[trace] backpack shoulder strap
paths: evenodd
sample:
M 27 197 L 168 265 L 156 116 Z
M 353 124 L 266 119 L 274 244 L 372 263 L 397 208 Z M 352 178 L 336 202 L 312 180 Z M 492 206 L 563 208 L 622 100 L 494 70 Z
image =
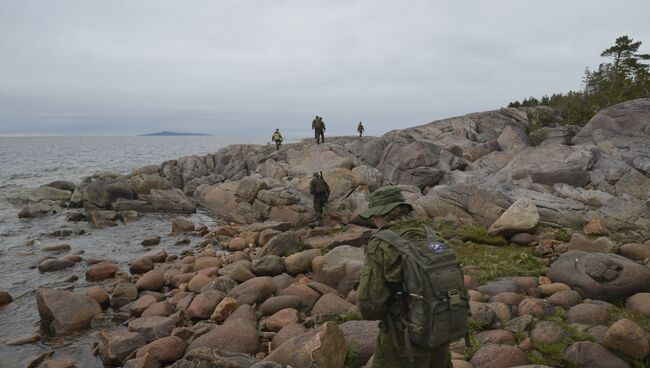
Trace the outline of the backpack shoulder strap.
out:
M 396 248 L 401 254 L 405 246 L 402 238 L 398 234 L 393 231 L 389 229 L 384 229 L 377 232 L 374 236 L 382 240 Z

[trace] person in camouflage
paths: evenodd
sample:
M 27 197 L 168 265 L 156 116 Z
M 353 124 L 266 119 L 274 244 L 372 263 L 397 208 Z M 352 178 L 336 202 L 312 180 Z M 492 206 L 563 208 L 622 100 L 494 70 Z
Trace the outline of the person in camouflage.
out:
M 274 141 L 276 145 L 276 149 L 279 150 L 280 148 L 280 146 L 283 140 L 283 138 L 279 130 L 280 129 L 276 129 L 272 136 L 272 141 Z
M 365 130 L 364 126 L 363 126 L 362 122 L 359 122 L 357 129 L 358 134 L 359 132 L 359 136 L 360 138 Z
M 320 174 L 316 172 L 310 182 L 310 192 L 313 196 L 313 204 L 315 216 L 315 219 L 318 224 L 322 223 L 323 210 L 329 198 L 330 192 L 330 187 L 324 179 L 321 172 Z
M 325 125 L 322 119 L 322 117 L 316 116 L 312 123 L 312 128 L 314 131 L 317 144 L 322 143 L 324 143 L 324 137 Z
M 373 235 L 369 241 L 366 250 L 366 260 L 360 276 L 359 286 L 357 292 L 357 305 L 362 318 L 368 320 L 380 320 L 380 328 L 372 368 L 396 367 L 452 368 L 451 357 L 448 343 L 432 348 L 405 343 L 403 331 L 404 327 L 399 317 L 403 307 L 397 293 L 402 290 L 402 274 L 401 255 L 394 247 Z M 395 187 L 382 187 L 370 195 L 370 208 L 360 216 L 371 221 L 380 229 L 390 229 L 405 239 L 420 239 L 426 237 L 424 229 L 415 222 L 403 219 L 412 211 L 412 206 L 405 202 L 400 190 Z

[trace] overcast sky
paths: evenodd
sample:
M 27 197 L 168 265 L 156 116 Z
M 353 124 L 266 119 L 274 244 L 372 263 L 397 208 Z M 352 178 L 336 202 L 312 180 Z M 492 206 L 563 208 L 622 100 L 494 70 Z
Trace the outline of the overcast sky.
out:
M 0 0 L 0 134 L 118 135 L 170 130 L 241 136 L 254 132 L 270 133 L 275 127 L 288 134 L 310 134 L 313 115 L 323 116 L 330 133 L 353 134 L 358 121 L 363 121 L 371 134 L 473 112 L 496 109 L 515 99 L 580 89 L 584 68 L 597 66 L 602 60 L 598 55 L 623 34 L 644 42 L 641 51 L 650 52 L 650 0 L 553 0 L 547 1 L 509 0 L 470 1 L 386 0 L 257 0 Z

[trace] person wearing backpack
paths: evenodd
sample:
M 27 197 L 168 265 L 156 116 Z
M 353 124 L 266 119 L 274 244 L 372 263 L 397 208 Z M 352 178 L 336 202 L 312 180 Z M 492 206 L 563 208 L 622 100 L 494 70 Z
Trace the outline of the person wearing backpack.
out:
M 316 116 L 312 123 L 312 128 L 314 131 L 317 144 L 322 143 L 324 143 L 324 131 L 326 130 L 325 125 L 322 119 L 322 117 Z
M 327 202 L 329 198 L 330 192 L 330 188 L 324 179 L 322 173 L 314 173 L 311 181 L 310 182 L 310 192 L 313 196 L 313 204 L 316 220 L 316 222 L 320 224 L 322 220 L 323 209 Z
M 276 129 L 272 136 L 272 141 L 274 141 L 276 145 L 276 149 L 279 150 L 282 142 L 283 140 L 283 138 L 279 130 L 280 129 Z
M 359 122 L 357 129 L 358 134 L 359 132 L 359 137 L 362 137 L 362 135 L 365 129 L 362 123 L 363 122 Z
M 405 202 L 400 190 L 395 187 L 382 187 L 371 194 L 369 209 L 359 216 L 373 222 L 379 230 L 369 241 L 366 250 L 366 260 L 361 272 L 357 294 L 357 306 L 362 318 L 368 320 L 380 320 L 380 328 L 372 368 L 403 367 L 452 368 L 449 343 L 466 336 L 469 311 L 469 298 L 464 286 L 462 270 L 453 252 L 443 244 L 431 229 L 412 219 L 405 219 L 412 210 L 412 206 Z

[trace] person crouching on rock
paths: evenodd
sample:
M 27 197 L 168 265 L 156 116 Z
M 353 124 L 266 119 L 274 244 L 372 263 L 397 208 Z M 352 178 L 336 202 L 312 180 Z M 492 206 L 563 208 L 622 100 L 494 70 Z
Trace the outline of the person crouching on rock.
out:
M 325 181 L 321 173 L 314 173 L 311 181 L 310 182 L 310 192 L 313 196 L 313 203 L 315 215 L 316 222 L 320 225 L 322 223 L 323 209 L 327 202 L 329 198 L 330 192 L 330 187 Z
M 283 138 L 280 132 L 279 133 L 279 129 L 276 129 L 272 136 L 272 141 L 274 141 L 276 145 L 276 149 L 279 150 L 282 142 L 283 140 Z

